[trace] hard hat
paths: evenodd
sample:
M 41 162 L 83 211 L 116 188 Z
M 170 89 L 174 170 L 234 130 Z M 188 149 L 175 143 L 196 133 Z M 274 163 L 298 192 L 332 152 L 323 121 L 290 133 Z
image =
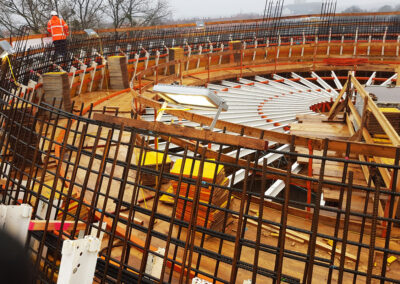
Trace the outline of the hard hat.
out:
M 53 10 L 54 11 L 51 11 L 50 15 L 53 16 L 57 15 L 58 13 L 57 12 Z

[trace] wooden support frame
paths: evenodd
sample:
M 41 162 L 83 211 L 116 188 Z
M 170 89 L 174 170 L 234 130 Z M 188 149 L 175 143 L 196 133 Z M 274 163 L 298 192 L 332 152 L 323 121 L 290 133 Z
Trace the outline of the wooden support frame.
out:
M 283 144 L 289 144 L 291 135 L 268 130 L 263 130 L 258 128 L 240 125 L 226 121 L 218 120 L 215 127 L 221 129 L 227 128 L 225 130 L 240 134 L 242 130 L 244 135 L 252 137 L 260 137 L 263 132 L 263 138 Z M 369 154 L 381 157 L 386 157 L 390 158 L 394 157 L 396 149 L 395 147 L 381 145 L 361 143 L 359 142 L 351 142 L 352 152 L 359 154 Z M 170 109 L 167 109 L 165 112 L 176 117 L 196 122 L 205 125 L 211 125 L 213 118 L 193 113 Z M 322 139 L 297 136 L 295 143 L 297 146 L 308 147 L 309 143 L 310 139 L 314 150 L 321 150 L 323 141 Z M 141 104 L 158 110 L 158 109 L 162 108 L 162 103 L 144 97 L 136 94 L 135 99 Z M 338 140 L 330 140 L 330 149 L 336 151 L 344 153 L 346 150 L 346 142 Z
M 400 137 L 397 133 L 396 131 L 391 124 L 379 109 L 359 82 L 355 77 L 351 76 L 351 81 L 356 89 L 363 99 L 367 98 L 368 102 L 368 105 L 373 115 L 374 115 L 378 122 L 385 132 L 394 146 L 400 146 Z
M 340 111 L 340 108 L 339 110 L 337 109 L 341 107 L 340 106 L 341 100 L 343 96 L 348 88 L 348 81 L 347 81 L 340 92 L 337 98 L 332 106 L 330 111 L 328 115 L 328 120 L 333 120 Z
M 360 141 L 362 136 L 363 130 L 365 127 L 367 114 L 368 104 L 368 100 L 366 97 L 364 100 L 364 104 L 363 109 L 361 123 L 357 132 L 353 134 L 353 136 L 349 139 L 352 141 Z
M 160 133 L 167 133 L 184 137 L 190 138 L 194 137 L 203 140 L 230 145 L 244 147 L 261 150 L 266 150 L 268 147 L 268 141 L 248 137 L 236 136 L 199 129 L 173 125 L 169 125 L 161 122 L 150 122 L 121 117 L 117 117 L 96 113 L 95 112 L 94 117 L 95 120 L 102 121 L 107 123 L 122 124 L 126 126 L 149 130 Z

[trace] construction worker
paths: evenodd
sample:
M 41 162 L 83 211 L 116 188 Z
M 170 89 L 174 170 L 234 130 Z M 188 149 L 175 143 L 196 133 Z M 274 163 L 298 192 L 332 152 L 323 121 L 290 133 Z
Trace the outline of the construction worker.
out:
M 66 39 L 69 33 L 69 29 L 67 24 L 66 24 L 64 20 L 58 17 L 58 13 L 55 11 L 51 11 L 51 18 L 48 23 L 47 25 L 47 29 L 52 38 L 55 49 L 55 51 L 53 59 L 55 59 L 59 56 L 65 57 L 67 46 L 67 41 Z

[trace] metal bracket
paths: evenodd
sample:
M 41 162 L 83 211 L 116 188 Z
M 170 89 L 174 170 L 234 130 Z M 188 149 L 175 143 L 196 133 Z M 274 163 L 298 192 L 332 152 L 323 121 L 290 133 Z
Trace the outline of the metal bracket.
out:
M 224 45 L 222 42 L 220 46 L 221 50 L 220 49 L 221 53 L 224 52 Z M 219 58 L 219 66 L 221 64 L 222 60 L 222 55 L 220 55 Z
M 135 61 L 134 66 L 134 70 L 131 81 L 130 82 L 130 87 L 133 91 L 134 87 L 134 82 L 137 72 L 137 68 L 139 59 L 139 55 L 137 52 L 134 56 Z
M 215 127 L 216 123 L 218 120 L 220 114 L 222 110 L 222 107 L 223 103 L 220 103 L 218 107 L 217 112 L 215 115 L 213 120 L 209 128 L 208 129 L 208 130 L 213 131 L 214 127 Z
M 164 45 L 164 47 L 166 50 L 166 59 L 165 63 L 168 63 L 169 61 L 169 49 L 168 47 Z M 167 65 L 164 69 L 164 76 L 168 75 L 167 74 L 168 69 Z
M 57 284 L 64 284 L 77 283 L 86 284 L 93 283 L 93 279 L 97 261 L 97 257 L 101 244 L 100 240 L 92 236 L 85 236 L 85 239 L 71 240 L 66 240 L 63 242 L 61 263 Z
M 80 85 L 80 87 L 78 93 L 79 96 L 81 93 L 81 91 L 82 89 L 85 76 L 87 67 L 87 65 L 83 64 L 82 64 L 80 68 L 80 69 L 84 71 L 80 74 L 81 79 L 80 77 L 81 80 Z
M 90 71 L 91 76 L 91 80 L 89 88 L 89 92 L 93 91 L 92 90 L 94 80 L 96 72 L 97 71 L 96 68 L 98 64 L 97 63 L 93 61 L 91 65 L 92 68 L 93 66 L 93 70 Z
M 32 101 L 32 99 L 33 99 L 36 86 L 39 83 L 33 80 L 31 78 L 28 82 L 28 88 L 32 89 L 32 91 L 30 97 L 29 96 L 28 100 Z
M 203 48 L 201 44 L 199 47 L 199 51 L 198 55 L 201 55 L 202 53 Z M 198 69 L 200 66 L 200 56 L 197 61 L 196 69 Z
M 145 70 L 147 69 L 150 57 L 150 54 L 146 49 L 145 54 L 145 58 L 146 58 L 144 63 L 145 67 L 144 65 L 144 70 Z M 145 78 L 145 74 L 143 77 Z
M 158 50 L 156 50 L 155 63 L 156 68 L 159 64 L 160 52 L 159 50 Z M 157 74 L 157 70 L 155 70 L 153 76 L 154 74 L 154 78 Z
M 159 256 L 157 256 L 151 253 L 149 253 L 146 266 L 145 273 L 154 276 L 152 277 L 160 278 L 163 264 L 163 258 Z M 165 248 L 159 248 L 156 252 L 157 254 L 164 255 L 165 253 Z
M 192 284 L 211 284 L 211 282 L 205 280 L 197 277 L 196 277 L 192 279 Z
M 70 89 L 72 89 L 73 84 L 75 76 L 75 75 L 77 68 L 73 66 L 72 65 L 70 69 L 70 73 L 73 73 L 71 74 L 73 75 L 69 76 L 70 82 Z
M 32 208 L 29 204 L 13 205 L 8 205 L 0 204 L 0 228 L 3 229 L 19 240 L 23 243 L 25 243 L 27 236 L 30 222 L 32 213 Z

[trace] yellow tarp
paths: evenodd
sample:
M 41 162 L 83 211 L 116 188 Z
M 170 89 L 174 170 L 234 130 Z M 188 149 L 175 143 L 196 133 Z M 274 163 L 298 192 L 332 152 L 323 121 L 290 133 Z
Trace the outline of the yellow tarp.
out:
M 394 256 L 390 256 L 387 260 L 388 264 L 390 264 L 397 260 L 398 259 Z
M 156 165 L 156 164 L 160 165 L 161 164 L 163 160 L 164 154 L 162 153 L 151 151 L 147 152 L 142 154 L 142 165 L 147 166 L 152 165 Z M 170 157 L 168 156 L 167 155 L 166 162 L 166 163 L 170 163 L 171 161 Z M 139 161 L 139 154 L 137 154 L 136 157 L 136 163 L 137 165 Z M 143 162 L 144 159 L 144 164 Z
M 382 112 L 391 113 L 399 113 L 400 111 L 399 109 L 395 108 L 379 108 Z
M 174 198 L 171 196 L 164 194 L 160 197 L 160 201 L 161 201 L 168 204 L 174 204 Z M 174 194 L 173 188 L 171 185 L 167 190 L 166 192 L 172 194 Z
M 44 198 L 50 199 L 51 193 L 53 191 L 52 186 L 53 188 L 53 181 L 51 180 L 52 181 L 47 181 L 43 183 L 41 194 L 41 196 L 46 197 Z M 54 197 L 54 199 L 59 199 L 60 194 L 61 190 L 62 189 L 64 194 L 67 194 L 69 189 L 70 188 L 64 187 L 62 188 L 62 182 L 58 181 L 56 191 Z M 41 184 L 37 182 L 33 188 L 33 191 L 37 193 L 39 192 L 40 185 Z M 64 197 L 64 196 L 65 195 L 61 196 Z
M 203 174 L 203 178 L 213 180 L 214 176 L 216 165 L 215 163 L 205 162 L 204 165 Z M 183 175 L 186 176 L 190 176 L 192 167 L 193 161 L 192 159 L 186 159 L 185 164 Z M 182 160 L 183 159 L 178 159 L 174 164 L 172 170 L 171 168 L 171 173 L 179 175 L 181 170 Z M 192 177 L 197 177 L 199 172 L 200 162 L 199 160 L 196 160 L 193 168 L 193 172 Z M 223 165 L 219 165 L 218 169 L 217 174 L 223 169 Z

